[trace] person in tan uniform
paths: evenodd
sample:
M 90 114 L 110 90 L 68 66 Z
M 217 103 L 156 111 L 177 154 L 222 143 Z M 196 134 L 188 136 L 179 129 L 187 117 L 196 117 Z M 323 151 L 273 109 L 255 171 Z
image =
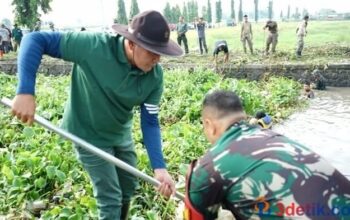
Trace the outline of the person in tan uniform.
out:
M 247 49 L 246 47 L 246 43 L 248 43 L 248 44 L 251 54 L 253 54 L 253 47 L 252 42 L 253 36 L 252 27 L 251 23 L 248 20 L 248 16 L 246 15 L 244 15 L 244 22 L 242 23 L 241 32 L 241 39 L 243 46 L 243 47 L 245 54 Z
M 263 29 L 265 30 L 267 27 L 269 32 L 266 42 L 266 55 L 270 54 L 269 53 L 270 46 L 272 43 L 271 52 L 274 53 L 275 53 L 276 46 L 278 42 L 278 29 L 277 22 L 270 20 L 269 19 Z
M 307 15 L 305 15 L 303 21 L 301 22 L 296 30 L 297 38 L 297 48 L 296 53 L 297 57 L 301 57 L 302 52 L 304 45 L 304 36 L 305 38 L 307 33 L 306 28 L 308 24 L 309 16 Z

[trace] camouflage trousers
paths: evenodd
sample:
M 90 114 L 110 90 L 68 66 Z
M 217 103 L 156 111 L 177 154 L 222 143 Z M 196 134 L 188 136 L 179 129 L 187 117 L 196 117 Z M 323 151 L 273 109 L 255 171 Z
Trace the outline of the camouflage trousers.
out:
M 298 36 L 297 37 L 297 47 L 296 51 L 297 55 L 301 55 L 302 51 L 304 47 L 304 36 L 302 35 Z
M 269 33 L 266 41 L 266 53 L 269 53 L 270 46 L 272 43 L 271 52 L 273 53 L 275 52 L 276 46 L 278 42 L 278 33 Z
M 244 52 L 246 53 L 247 49 L 246 46 L 247 42 L 251 53 L 253 53 L 253 46 L 251 36 L 243 36 L 241 40 L 243 45 Z

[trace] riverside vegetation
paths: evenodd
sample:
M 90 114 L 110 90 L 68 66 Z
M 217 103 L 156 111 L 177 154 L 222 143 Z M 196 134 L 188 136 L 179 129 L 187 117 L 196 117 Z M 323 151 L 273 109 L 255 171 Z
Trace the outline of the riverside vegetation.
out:
M 92 194 L 92 189 L 88 177 L 77 160 L 71 143 L 62 139 L 57 135 L 35 124 L 30 127 L 21 123 L 10 115 L 9 109 L 0 106 L 0 216 L 6 216 L 10 219 L 22 217 L 48 219 L 95 219 L 97 215 L 96 202 Z M 225 78 L 208 70 L 197 70 L 191 74 L 182 70 L 165 71 L 165 89 L 161 104 L 160 119 L 163 142 L 163 150 L 170 172 L 177 182 L 177 188 L 184 193 L 184 178 L 187 163 L 201 155 L 210 147 L 203 134 L 200 119 L 201 102 L 204 96 L 208 91 L 220 88 L 236 91 L 242 99 L 246 112 L 251 116 L 258 110 L 264 110 L 274 117 L 275 122 L 281 120 L 304 104 L 299 98 L 301 85 L 295 81 L 285 78 L 269 77 L 259 82 Z M 69 76 L 60 76 L 56 77 L 39 75 L 37 81 L 37 113 L 54 123 L 58 125 L 62 117 L 65 102 L 69 89 Z M 155 192 L 153 186 L 141 181 L 131 205 L 131 215 L 133 220 L 150 219 L 174 219 L 177 200 L 167 201 Z M 135 108 L 133 132 L 138 158 L 138 169 L 152 176 L 147 154 L 142 144 L 142 136 L 139 128 L 140 124 L 138 108 Z M 16 77 L 0 73 L 0 97 L 13 97 L 15 93 Z M 39 211 L 32 208 L 39 204 L 43 207 Z

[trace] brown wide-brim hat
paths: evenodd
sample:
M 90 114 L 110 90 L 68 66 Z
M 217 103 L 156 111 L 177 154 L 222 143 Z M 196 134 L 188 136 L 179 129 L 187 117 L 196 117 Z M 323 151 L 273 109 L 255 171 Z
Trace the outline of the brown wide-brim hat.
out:
M 158 12 L 152 10 L 143 12 L 135 16 L 129 26 L 118 24 L 114 24 L 112 27 L 115 32 L 123 36 L 127 39 L 135 43 L 141 47 L 156 54 L 170 56 L 183 56 L 183 51 L 179 45 L 170 39 L 170 31 L 167 20 Z

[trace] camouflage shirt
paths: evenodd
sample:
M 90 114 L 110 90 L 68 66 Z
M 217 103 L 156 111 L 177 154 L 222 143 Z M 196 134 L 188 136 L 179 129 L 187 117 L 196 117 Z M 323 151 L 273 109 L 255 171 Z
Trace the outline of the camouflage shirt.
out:
M 240 123 L 229 128 L 209 151 L 201 158 L 197 162 L 192 171 L 189 181 L 189 198 L 196 209 L 205 215 L 205 219 L 215 219 L 220 205 L 231 211 L 237 219 L 346 219 L 350 219 L 350 181 L 318 155 L 300 144 L 270 130 L 263 130 Z M 335 211 L 338 207 L 339 212 Z
M 267 27 L 271 34 L 272 33 L 277 33 L 278 27 L 277 23 L 274 21 L 267 21 L 266 25 L 265 26 L 266 29 Z

